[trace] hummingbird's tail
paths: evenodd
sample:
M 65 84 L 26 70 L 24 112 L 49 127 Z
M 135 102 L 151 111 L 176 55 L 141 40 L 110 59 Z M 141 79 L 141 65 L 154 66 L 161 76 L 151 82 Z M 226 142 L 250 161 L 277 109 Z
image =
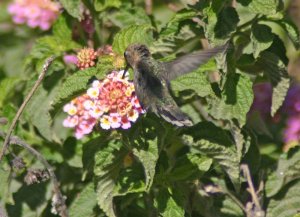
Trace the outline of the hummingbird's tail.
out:
M 186 114 L 181 111 L 179 107 L 171 106 L 165 106 L 161 107 L 158 107 L 157 110 L 158 115 L 162 117 L 163 119 L 172 124 L 180 127 L 185 126 L 192 126 L 193 124 L 189 117 Z

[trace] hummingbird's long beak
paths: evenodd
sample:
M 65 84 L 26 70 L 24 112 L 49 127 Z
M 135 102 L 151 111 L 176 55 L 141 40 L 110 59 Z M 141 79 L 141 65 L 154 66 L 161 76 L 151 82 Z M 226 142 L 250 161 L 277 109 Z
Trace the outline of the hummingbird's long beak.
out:
M 125 75 L 127 72 L 129 68 L 129 65 L 127 64 L 123 73 L 122 79 L 123 78 L 124 80 Z

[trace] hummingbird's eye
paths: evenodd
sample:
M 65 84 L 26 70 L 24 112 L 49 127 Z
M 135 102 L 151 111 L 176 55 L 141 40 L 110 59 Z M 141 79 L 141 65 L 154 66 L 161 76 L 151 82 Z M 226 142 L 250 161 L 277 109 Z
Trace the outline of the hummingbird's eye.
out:
M 125 59 L 128 55 L 128 52 L 126 50 L 124 53 L 124 54 Z

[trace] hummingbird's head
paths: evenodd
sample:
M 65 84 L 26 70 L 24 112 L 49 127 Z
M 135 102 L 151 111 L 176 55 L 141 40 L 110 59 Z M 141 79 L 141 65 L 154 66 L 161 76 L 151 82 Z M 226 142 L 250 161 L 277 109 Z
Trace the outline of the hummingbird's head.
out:
M 132 44 L 128 46 L 125 51 L 124 54 L 125 59 L 128 66 L 134 68 L 138 62 L 145 58 L 147 58 L 151 55 L 149 50 L 146 45 L 140 44 Z

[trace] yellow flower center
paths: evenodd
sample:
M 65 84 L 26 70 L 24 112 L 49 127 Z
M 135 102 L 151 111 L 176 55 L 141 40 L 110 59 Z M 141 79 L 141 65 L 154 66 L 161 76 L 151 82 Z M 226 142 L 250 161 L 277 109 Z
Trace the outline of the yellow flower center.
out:
M 115 99 L 120 98 L 121 94 L 122 94 L 120 90 L 116 89 L 116 90 L 111 91 L 109 96 L 110 96 L 111 99 Z

